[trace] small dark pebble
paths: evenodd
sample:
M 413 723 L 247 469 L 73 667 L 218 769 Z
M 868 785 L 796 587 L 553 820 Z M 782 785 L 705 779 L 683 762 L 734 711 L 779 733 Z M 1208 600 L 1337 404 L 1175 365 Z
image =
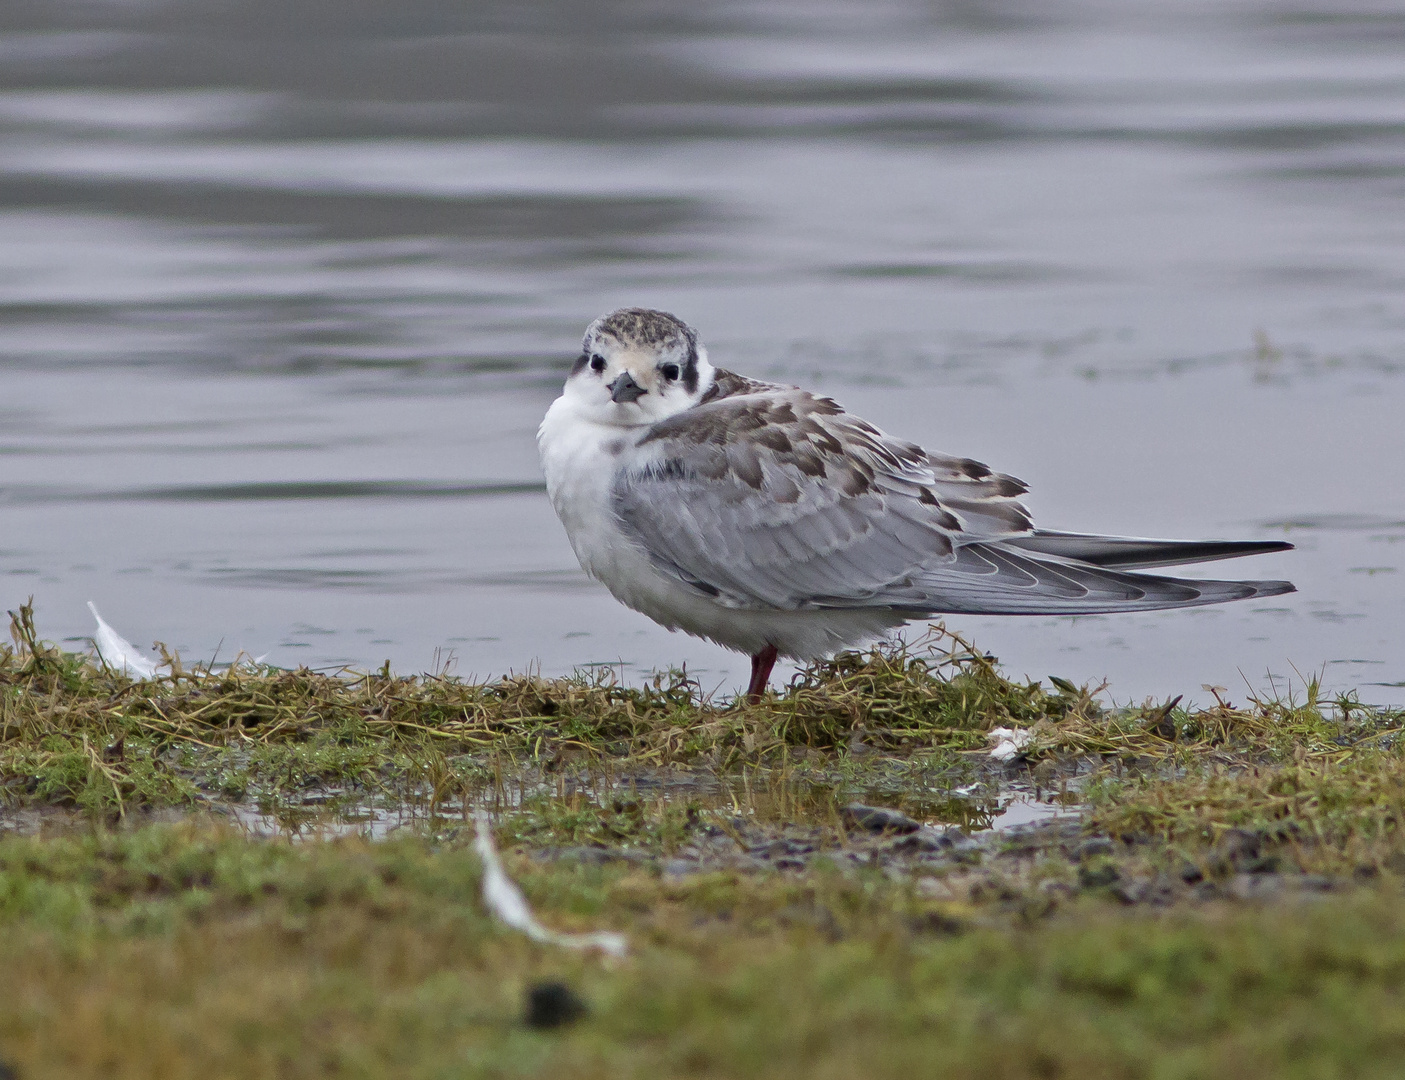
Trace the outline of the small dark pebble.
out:
M 978 840 L 958 829 L 953 828 L 946 831 L 945 835 L 950 840 L 952 848 L 956 850 L 975 850 L 983 847 L 982 843 Z
M 1187 884 L 1195 884 L 1204 880 L 1204 874 L 1200 867 L 1187 859 L 1179 867 L 1177 874 L 1181 881 Z
M 949 850 L 954 846 L 953 838 L 945 831 L 932 828 L 928 826 L 922 826 L 917 830 L 902 836 L 891 844 L 890 849 L 895 852 L 933 852 Z M 957 831 L 957 836 L 965 837 Z
M 815 845 L 809 841 L 790 838 L 781 838 L 747 848 L 747 854 L 760 858 L 773 859 L 807 855 L 815 850 Z
M 964 864 L 976 864 L 981 861 L 984 849 L 981 843 L 962 833 L 956 832 L 950 836 L 951 840 L 950 860 Z
M 1081 862 L 1100 856 L 1108 856 L 1112 855 L 1114 848 L 1112 840 L 1106 837 L 1090 837 L 1079 844 L 1076 853 L 1077 860 Z
M 1033 822 L 1014 825 L 999 831 L 999 847 L 1002 853 L 1020 855 L 1040 853 L 1056 845 L 1060 839 L 1060 835 L 1044 823 Z
M 572 1023 L 584 1017 L 589 1012 L 585 1004 L 576 993 L 563 983 L 554 981 L 535 984 L 528 989 L 525 1019 L 527 1026 L 540 1029 L 552 1029 Z
M 1109 860 L 1086 863 L 1078 868 L 1078 878 L 1080 886 L 1086 889 L 1100 888 L 1112 885 L 1118 882 L 1120 878 L 1120 874 L 1115 864 Z
M 915 832 L 921 828 L 921 823 L 896 810 L 855 803 L 844 806 L 841 810 L 841 820 L 849 827 L 875 832 L 887 832 L 908 833 Z

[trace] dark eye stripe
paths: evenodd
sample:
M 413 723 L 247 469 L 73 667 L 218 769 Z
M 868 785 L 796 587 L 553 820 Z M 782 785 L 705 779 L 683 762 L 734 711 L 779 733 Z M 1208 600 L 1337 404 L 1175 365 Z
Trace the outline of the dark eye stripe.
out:
M 695 338 L 690 329 L 688 333 L 689 353 L 684 364 L 683 377 L 683 386 L 690 395 L 696 391 L 699 380 L 699 372 L 698 367 L 699 357 Z

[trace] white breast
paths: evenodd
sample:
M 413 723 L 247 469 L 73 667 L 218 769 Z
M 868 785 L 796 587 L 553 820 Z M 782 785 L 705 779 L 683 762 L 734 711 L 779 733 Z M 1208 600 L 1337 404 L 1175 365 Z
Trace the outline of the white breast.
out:
M 885 609 L 788 611 L 729 608 L 717 603 L 674 578 L 656 571 L 645 551 L 621 530 L 611 506 L 611 493 L 619 469 L 641 464 L 648 454 L 634 445 L 643 430 L 598 423 L 582 415 L 574 403 L 564 396 L 552 404 L 538 431 L 538 443 L 549 496 L 584 571 L 604 584 L 619 601 L 670 629 L 683 631 L 753 655 L 768 645 L 774 645 L 786 656 L 808 660 L 875 637 L 905 619 Z
M 568 397 L 564 396 L 551 405 L 538 432 L 538 443 L 549 496 L 581 565 L 589 575 L 605 584 L 618 600 L 671 629 L 678 629 L 719 640 L 717 623 L 728 613 L 693 589 L 655 569 L 646 552 L 621 530 L 611 505 L 612 488 L 619 470 L 649 455 L 634 446 L 643 430 L 598 423 L 584 415 Z
M 575 553 L 588 574 L 609 584 L 624 561 L 648 560 L 634 550 L 622 534 L 610 508 L 610 495 L 620 456 L 631 439 L 628 429 L 597 423 L 585 418 L 565 395 L 553 402 L 538 431 L 538 444 L 550 500 L 563 523 Z

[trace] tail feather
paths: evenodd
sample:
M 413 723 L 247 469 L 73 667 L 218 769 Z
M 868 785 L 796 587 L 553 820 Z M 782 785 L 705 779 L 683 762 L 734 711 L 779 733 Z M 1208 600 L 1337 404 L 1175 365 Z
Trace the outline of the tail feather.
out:
M 1292 549 L 1294 545 L 1284 541 L 1195 541 L 1146 539 L 1060 532 L 1036 529 L 1032 533 L 1002 540 L 1002 545 L 1036 553 L 1068 559 L 1110 569 L 1137 569 L 1205 562 Z
M 910 613 L 1067 615 L 1142 611 L 1197 606 L 1280 595 L 1296 590 L 1287 581 L 1235 581 L 1191 579 L 1130 572 L 1055 555 L 1012 549 L 1008 541 L 969 544 L 959 548 L 954 561 L 925 568 L 923 572 L 889 586 L 873 598 L 874 604 Z

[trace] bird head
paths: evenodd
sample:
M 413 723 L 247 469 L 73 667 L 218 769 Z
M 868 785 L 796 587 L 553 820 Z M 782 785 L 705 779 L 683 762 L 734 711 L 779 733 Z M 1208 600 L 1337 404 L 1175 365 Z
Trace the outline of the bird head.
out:
M 712 385 L 713 370 L 694 330 L 677 317 L 661 311 L 633 308 L 614 311 L 594 321 L 585 332 L 581 354 L 576 360 L 566 383 L 565 393 L 579 407 L 602 422 L 627 427 L 652 424 L 695 405 Z

